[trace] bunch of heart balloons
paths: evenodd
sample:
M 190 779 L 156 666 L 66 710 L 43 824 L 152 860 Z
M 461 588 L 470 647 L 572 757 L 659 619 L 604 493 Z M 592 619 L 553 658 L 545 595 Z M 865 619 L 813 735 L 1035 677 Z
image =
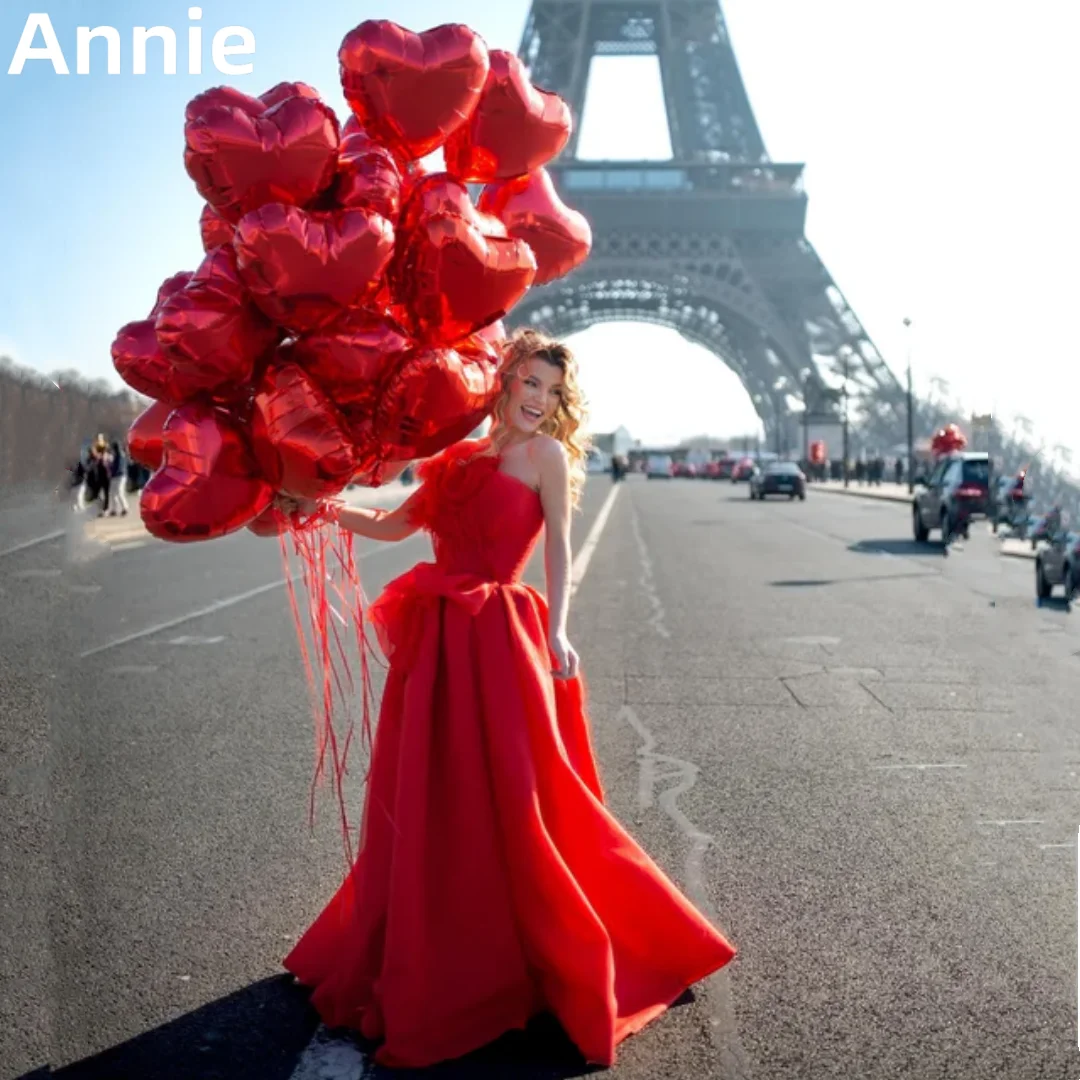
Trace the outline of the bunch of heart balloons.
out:
M 962 430 L 954 423 L 950 423 L 937 431 L 932 438 L 931 443 L 932 453 L 937 456 L 942 456 L 961 451 L 967 446 L 967 439 Z
M 128 385 L 155 400 L 128 433 L 132 456 L 155 471 L 141 497 L 141 515 L 151 534 L 172 541 L 210 540 L 244 527 L 275 536 L 282 523 L 272 504 L 276 493 L 318 499 L 335 496 L 350 484 L 380 485 L 400 473 L 408 462 L 431 455 L 472 432 L 494 405 L 504 317 L 530 288 L 566 275 L 586 259 L 592 243 L 587 220 L 562 203 L 544 166 L 563 150 L 572 129 L 569 108 L 557 95 L 533 87 L 519 58 L 493 49 L 465 25 L 444 25 L 418 35 L 388 21 L 368 21 L 347 34 L 338 53 L 343 90 L 352 113 L 344 127 L 315 91 L 301 83 L 281 83 L 257 99 L 223 86 L 198 95 L 185 109 L 185 167 L 206 203 L 200 222 L 205 257 L 195 272 L 177 274 L 162 285 L 150 316 L 122 327 L 111 349 L 115 366 Z M 441 148 L 446 170 L 428 174 L 420 161 Z M 485 185 L 476 205 L 469 184 Z

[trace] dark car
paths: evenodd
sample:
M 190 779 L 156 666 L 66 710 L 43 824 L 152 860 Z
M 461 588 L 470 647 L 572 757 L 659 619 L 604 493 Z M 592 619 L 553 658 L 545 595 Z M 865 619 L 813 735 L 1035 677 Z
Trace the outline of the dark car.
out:
M 1036 561 L 1036 594 L 1039 601 L 1049 599 L 1055 586 L 1063 586 L 1066 605 L 1070 606 L 1080 593 L 1080 536 L 1075 532 L 1057 532 L 1039 552 Z
M 950 455 L 937 462 L 928 478 L 917 489 L 912 506 L 913 532 L 915 540 L 920 543 L 926 542 L 932 530 L 940 529 L 943 543 L 947 548 L 952 539 L 961 536 L 967 538 L 971 521 L 988 515 L 990 500 L 990 465 L 988 453 L 964 452 Z
M 785 495 L 792 500 L 798 497 L 801 501 L 806 499 L 806 478 L 798 465 L 792 462 L 772 462 L 762 470 L 755 470 L 751 476 L 749 492 L 751 499 L 763 499 L 770 495 Z

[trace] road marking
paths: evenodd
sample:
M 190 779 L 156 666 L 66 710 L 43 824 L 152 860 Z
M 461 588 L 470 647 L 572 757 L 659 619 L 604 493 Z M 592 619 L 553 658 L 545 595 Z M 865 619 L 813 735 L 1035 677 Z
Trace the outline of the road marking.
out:
M 229 608 L 284 586 L 287 579 L 283 578 L 234 596 L 216 601 L 204 607 L 169 620 L 112 640 L 80 654 L 80 659 L 85 659 L 90 657 L 146 637 L 152 636 L 188 622 Z M 301 575 L 298 573 L 290 579 L 295 581 Z
M 14 572 L 13 577 L 24 580 L 31 579 L 47 579 L 59 577 L 62 573 L 62 569 L 58 568 L 33 568 Z
M 147 546 L 149 539 L 136 539 L 120 543 L 110 544 L 111 550 L 115 553 L 133 550 Z
M 302 572 L 298 572 L 289 578 L 282 578 L 237 595 L 220 600 L 172 619 L 112 640 L 80 654 L 81 660 L 174 628 L 196 619 L 222 611 L 277 589 L 284 587 L 288 581 L 295 581 L 301 578 Z M 357 560 L 362 560 L 395 550 L 390 544 L 371 551 L 360 553 Z
M 985 820 L 977 822 L 981 826 L 1011 827 L 1014 826 L 1037 826 L 1045 824 L 1044 820 L 1036 819 L 1003 819 L 999 820 Z
M 366 1057 L 352 1040 L 331 1036 L 325 1027 L 320 1026 L 305 1050 L 289 1080 L 361 1080 L 367 1073 Z
M 571 581 L 570 594 L 571 598 L 575 595 L 586 573 L 621 488 L 622 484 L 613 484 L 586 538 L 574 559 L 571 570 Z
M 657 740 L 631 706 L 623 704 L 617 717 L 632 727 L 642 741 L 637 753 L 639 764 L 638 806 L 643 810 L 653 807 L 658 781 L 677 780 L 676 785 L 661 792 L 658 798 L 661 808 L 689 842 L 684 868 L 688 896 L 702 912 L 709 912 L 712 905 L 705 883 L 703 865 L 705 853 L 714 843 L 714 838 L 691 822 L 676 801 L 695 786 L 700 770 L 697 765 L 656 751 Z M 749 1063 L 737 1031 L 729 971 L 726 966 L 706 979 L 710 1034 L 714 1045 L 726 1060 L 725 1076 L 750 1077 Z M 657 764 L 667 766 L 663 772 L 658 771 Z
M 921 771 L 936 769 L 966 769 L 968 765 L 960 763 L 919 763 L 915 764 L 901 764 L 881 765 L 873 766 L 873 770 L 882 771 L 916 770 Z
M 11 555 L 28 549 L 47 542 L 62 538 L 66 535 L 66 529 L 59 529 L 38 537 L 22 542 L 0 552 L 0 557 Z
M 170 640 L 165 643 L 170 646 L 202 646 L 218 644 L 226 640 L 225 635 L 208 636 L 188 635 L 184 635 Z
M 1040 850 L 1077 850 L 1077 844 L 1069 842 L 1071 843 L 1058 843 L 1040 844 L 1039 846 Z
M 640 528 L 640 520 L 635 509 L 632 513 L 632 527 L 642 568 L 642 575 L 639 581 L 645 596 L 654 611 L 646 621 L 660 637 L 670 639 L 670 632 L 666 626 L 666 615 L 655 582 L 652 559 Z

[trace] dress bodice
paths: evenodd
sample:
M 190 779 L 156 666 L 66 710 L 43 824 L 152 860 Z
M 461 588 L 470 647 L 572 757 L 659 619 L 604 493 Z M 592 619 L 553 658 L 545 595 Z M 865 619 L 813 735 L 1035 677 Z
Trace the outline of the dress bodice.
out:
M 535 546 L 544 521 L 539 494 L 526 483 L 500 470 L 498 457 L 483 453 L 483 443 L 465 440 L 423 464 L 417 472 L 425 487 L 417 508 L 417 522 L 431 534 L 437 566 L 445 572 L 475 574 L 487 580 L 507 583 L 519 580 Z

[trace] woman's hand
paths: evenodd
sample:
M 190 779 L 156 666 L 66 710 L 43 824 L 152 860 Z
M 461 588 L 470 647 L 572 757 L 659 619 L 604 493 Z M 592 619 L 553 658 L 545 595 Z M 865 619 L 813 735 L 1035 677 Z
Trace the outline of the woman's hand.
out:
M 563 680 L 573 679 L 577 677 L 579 668 L 579 657 L 565 633 L 554 633 L 550 638 L 549 645 L 557 665 L 552 672 L 555 678 Z
M 274 497 L 274 506 L 286 516 L 297 514 L 308 516 L 315 513 L 319 505 L 317 500 L 306 498 L 301 498 L 279 493 Z

